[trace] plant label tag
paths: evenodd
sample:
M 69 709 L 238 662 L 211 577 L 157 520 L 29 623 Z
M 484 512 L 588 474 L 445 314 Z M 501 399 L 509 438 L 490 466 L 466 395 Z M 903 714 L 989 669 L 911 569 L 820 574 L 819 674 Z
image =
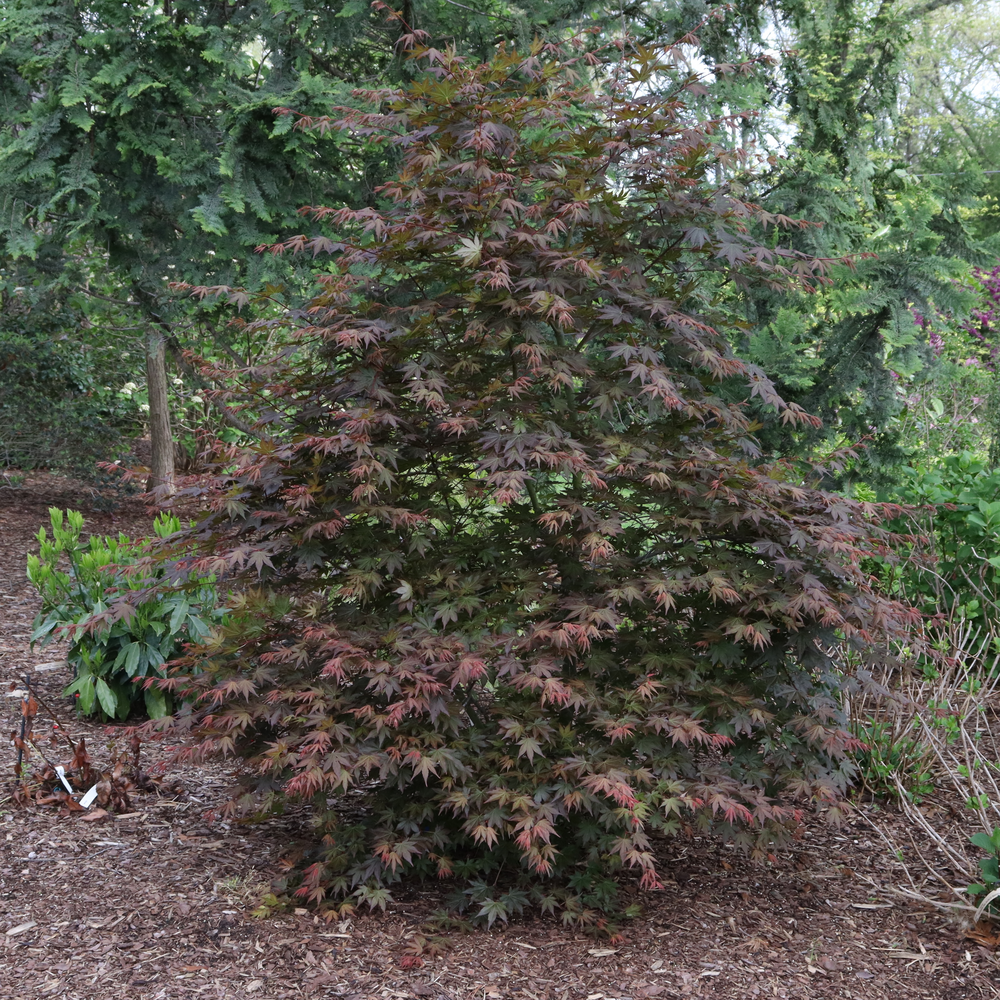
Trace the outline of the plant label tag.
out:
M 79 803 L 85 809 L 90 807 L 97 797 L 97 783 L 86 792 L 80 800 Z
M 74 790 L 65 776 L 65 770 L 63 766 L 59 765 L 55 769 L 58 776 L 62 784 L 70 795 L 74 794 Z

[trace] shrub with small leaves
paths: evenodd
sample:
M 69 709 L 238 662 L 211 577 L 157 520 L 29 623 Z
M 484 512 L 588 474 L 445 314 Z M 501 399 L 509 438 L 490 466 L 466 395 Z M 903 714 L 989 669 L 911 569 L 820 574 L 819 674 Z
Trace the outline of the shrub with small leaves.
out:
M 32 641 L 43 645 L 65 634 L 72 638 L 67 658 L 75 677 L 63 694 L 76 696 L 80 712 L 124 720 L 139 706 L 153 718 L 161 718 L 174 708 L 171 696 L 160 688 L 136 683 L 145 678 L 164 675 L 164 664 L 182 650 L 184 643 L 207 638 L 211 625 L 224 617 L 212 578 L 206 578 L 193 589 L 182 585 L 164 586 L 164 569 L 138 566 L 145 545 L 121 534 L 116 538 L 93 535 L 85 542 L 80 539 L 85 520 L 80 512 L 50 508 L 51 537 L 43 527 L 38 532 L 39 554 L 27 556 L 27 576 L 43 598 L 42 610 L 34 624 Z M 128 591 L 138 596 L 122 618 L 90 627 L 90 619 L 107 611 L 111 602 Z M 174 515 L 162 514 L 152 523 L 156 535 L 162 540 L 180 531 L 182 525 Z
M 852 753 L 862 787 L 877 798 L 898 799 L 902 794 L 917 804 L 934 791 L 934 777 L 931 768 L 932 750 L 919 739 L 919 725 L 912 725 L 908 731 L 901 732 L 892 723 L 883 721 L 869 721 L 855 728 L 855 733 L 862 745 Z
M 920 622 L 915 612 L 874 592 L 858 560 L 894 544 L 878 525 L 891 511 L 810 488 L 786 464 L 761 465 L 748 413 L 720 390 L 737 382 L 792 423 L 812 418 L 779 398 L 763 370 L 732 356 L 713 305 L 727 283 L 819 281 L 825 263 L 753 241 L 751 219 L 773 227 L 796 225 L 712 186 L 716 122 L 699 121 L 688 100 L 703 84 L 681 72 L 683 49 L 641 50 L 596 68 L 587 56 L 540 45 L 475 66 L 448 52 L 422 51 L 426 74 L 337 120 L 297 119 L 297 128 L 335 130 L 399 149 L 401 174 L 381 190 L 383 208 L 308 211 L 339 226 L 339 240 L 301 237 L 274 250 L 333 255 L 313 301 L 283 317 L 298 346 L 257 371 L 245 406 L 266 408 L 260 444 L 221 449 L 188 566 L 245 579 L 226 628 L 174 664 L 165 683 L 188 707 L 159 729 L 190 738 L 191 755 L 234 754 L 248 762 L 231 813 L 261 814 L 291 798 L 311 802 L 319 842 L 293 856 L 295 895 L 321 905 L 386 907 L 404 875 L 452 880 L 460 909 L 484 923 L 507 920 L 529 905 L 596 927 L 617 906 L 615 871 L 632 870 L 643 888 L 662 884 L 654 837 L 713 830 L 763 855 L 811 803 L 836 814 L 852 773 L 846 754 L 856 743 L 841 712 L 845 642 L 864 663 Z M 245 304 L 239 323 L 279 323 L 269 305 L 221 288 L 192 291 Z

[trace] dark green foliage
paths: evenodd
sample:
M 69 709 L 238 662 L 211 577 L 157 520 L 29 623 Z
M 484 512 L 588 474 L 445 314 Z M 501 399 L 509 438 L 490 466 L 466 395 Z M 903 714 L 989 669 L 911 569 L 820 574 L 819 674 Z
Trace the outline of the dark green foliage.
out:
M 131 439 L 141 432 L 141 413 L 134 397 L 121 389 L 135 373 L 141 360 L 113 336 L 114 318 L 105 310 L 88 310 L 86 297 L 68 295 L 65 289 L 38 289 L 21 269 L 0 267 L 0 466 L 21 468 L 56 467 L 93 480 L 97 461 L 121 459 L 129 453 Z
M 254 245 L 275 239 L 293 223 L 297 206 L 318 198 L 354 201 L 365 196 L 366 161 L 331 141 L 289 131 L 288 119 L 274 117 L 274 108 L 289 103 L 308 111 L 349 97 L 350 82 L 383 73 L 387 51 L 365 42 L 360 25 L 328 4 L 273 5 L 261 1 L 227 7 L 213 2 L 174 2 L 166 12 L 154 6 L 95 2 L 84 7 L 61 0 L 17 0 L 5 5 L 0 26 L 0 89 L 5 133 L 0 156 L 0 198 L 12 225 L 6 235 L 8 254 L 44 255 L 77 234 L 103 249 L 124 288 L 133 280 L 158 303 L 168 278 L 230 278 L 241 272 L 266 276 L 268 259 L 247 254 Z M 331 58 L 338 62 L 325 73 L 319 66 Z
M 139 411 L 131 397 L 121 393 L 115 385 L 98 384 L 102 373 L 76 344 L 32 338 L 0 331 L 0 465 L 17 468 L 56 467 L 92 479 L 97 461 L 122 458 L 128 455 L 129 441 L 140 429 Z
M 297 209 L 304 204 L 363 204 L 373 199 L 373 188 L 391 165 L 392 153 L 337 137 L 294 130 L 288 117 L 274 111 L 288 105 L 305 114 L 324 113 L 334 104 L 350 102 L 353 85 L 375 85 L 398 74 L 397 41 L 406 26 L 355 0 L 331 4 L 314 0 L 258 0 L 230 5 L 207 0 L 174 0 L 166 7 L 95 1 L 82 5 L 60 0 L 11 0 L 0 15 L 0 99 L 4 140 L 0 149 L 0 199 L 10 224 L 5 243 L 9 255 L 42 255 L 72 234 L 83 234 L 108 253 L 108 265 L 161 304 L 165 280 L 228 281 L 245 278 L 255 285 L 275 272 L 275 259 L 247 251 L 298 229 Z M 440 2 L 421 11 L 418 27 L 449 36 L 479 35 L 492 14 L 512 31 L 533 31 L 530 21 L 486 4 L 486 16 L 471 17 L 454 5 Z M 543 24 L 573 13 L 573 4 L 540 5 L 537 14 Z
M 804 391 L 814 387 L 822 363 L 814 339 L 809 336 L 805 317 L 800 311 L 782 307 L 769 325 L 755 331 L 749 338 L 746 355 L 748 359 L 760 365 L 780 390 Z

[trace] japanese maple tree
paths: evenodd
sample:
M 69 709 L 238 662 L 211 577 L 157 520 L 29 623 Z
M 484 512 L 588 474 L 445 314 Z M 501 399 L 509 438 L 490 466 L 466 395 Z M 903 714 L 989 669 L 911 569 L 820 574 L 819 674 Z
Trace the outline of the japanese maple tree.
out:
M 725 282 L 803 283 L 820 281 L 825 262 L 752 242 L 749 221 L 792 227 L 713 184 L 717 121 L 698 121 L 688 97 L 701 84 L 684 69 L 682 48 L 618 52 L 613 62 L 537 44 L 527 55 L 503 50 L 480 66 L 444 51 L 418 50 L 425 72 L 403 89 L 371 93 L 371 110 L 295 120 L 298 129 L 339 129 L 398 150 L 400 175 L 382 189 L 383 209 L 304 209 L 335 224 L 340 241 L 303 236 L 270 250 L 330 255 L 330 269 L 309 305 L 283 316 L 298 348 L 243 376 L 246 408 L 260 417 L 264 443 L 220 451 L 217 476 L 195 488 L 210 509 L 190 535 L 202 548 L 192 570 L 238 580 L 230 626 L 175 665 L 168 684 L 187 704 L 167 726 L 195 738 L 198 753 L 242 756 L 245 789 L 230 808 L 255 811 L 292 799 L 312 801 L 321 844 L 300 862 L 300 897 L 385 906 L 390 884 L 409 873 L 455 877 L 459 895 L 490 923 L 533 901 L 583 921 L 608 904 L 606 872 L 634 868 L 645 888 L 660 884 L 653 835 L 715 829 L 761 852 L 810 802 L 836 807 L 850 779 L 849 738 L 840 709 L 845 643 L 861 662 L 918 622 L 914 612 L 874 592 L 858 561 L 886 544 L 881 509 L 810 488 L 783 465 L 760 466 L 748 417 L 731 400 L 734 379 L 791 422 L 813 419 L 779 399 L 765 373 L 731 355 L 712 305 Z

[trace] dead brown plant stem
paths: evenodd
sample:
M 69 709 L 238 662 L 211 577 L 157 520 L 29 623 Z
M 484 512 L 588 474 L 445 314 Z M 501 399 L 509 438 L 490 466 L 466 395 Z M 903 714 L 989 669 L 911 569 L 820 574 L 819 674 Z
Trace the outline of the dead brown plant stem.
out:
M 20 784 L 23 784 L 22 768 L 23 760 L 23 745 L 26 732 L 27 715 L 25 708 L 28 703 L 28 697 L 22 697 L 22 711 L 20 729 L 20 740 L 17 751 L 17 758 L 15 768 L 15 777 Z
M 75 754 L 76 746 L 54 711 L 41 697 L 36 690 L 34 693 L 35 700 L 49 715 L 55 723 L 61 736 L 65 739 Z M 32 694 L 30 682 L 27 678 L 22 677 L 22 680 L 25 684 L 29 694 Z

